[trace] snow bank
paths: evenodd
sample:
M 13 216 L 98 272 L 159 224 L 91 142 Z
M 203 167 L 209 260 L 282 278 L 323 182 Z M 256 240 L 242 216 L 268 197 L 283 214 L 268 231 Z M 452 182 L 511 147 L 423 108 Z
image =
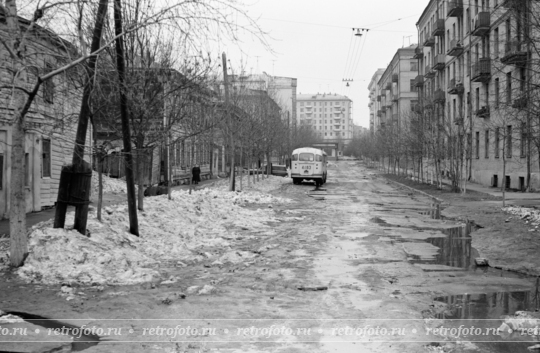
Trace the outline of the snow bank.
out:
M 230 250 L 229 240 L 236 238 L 235 228 L 253 229 L 268 228 L 264 222 L 274 221 L 273 210 L 266 207 L 256 210 L 247 209 L 239 206 L 246 203 L 266 203 L 285 202 L 286 200 L 269 195 L 256 192 L 229 192 L 217 189 L 208 188 L 192 192 L 191 196 L 187 191 L 173 191 L 173 200 L 168 200 L 167 195 L 145 198 L 145 211 L 138 212 L 140 237 L 133 236 L 128 231 L 129 223 L 127 205 L 107 206 L 102 213 L 103 222 L 97 221 L 95 211 L 90 212 L 87 227 L 91 234 L 89 238 L 69 229 L 52 229 L 52 220 L 34 226 L 29 236 L 29 247 L 30 253 L 23 267 L 18 270 L 18 274 L 27 281 L 51 284 L 67 282 L 106 284 L 131 284 L 149 281 L 159 276 L 158 268 L 160 263 L 168 261 L 188 263 L 201 260 L 203 254 L 213 256 L 212 252 L 226 252 Z M 66 218 L 66 225 L 73 224 L 74 213 L 70 212 Z
M 533 228 L 528 231 L 533 231 L 537 229 L 540 225 L 540 210 L 534 209 L 532 208 L 511 206 L 503 208 L 504 212 L 517 216 L 527 224 L 531 225 Z
M 266 193 L 280 189 L 282 185 L 287 184 L 292 184 L 292 179 L 287 177 L 281 177 L 272 175 L 267 178 L 263 179 L 259 175 L 259 181 L 254 183 L 253 182 L 253 175 L 249 176 L 250 180 L 250 184 L 248 187 L 247 175 L 244 175 L 242 183 L 243 188 L 243 192 L 255 192 Z M 229 179 L 219 180 L 215 185 L 216 189 L 224 191 L 228 189 L 229 183 Z M 237 177 L 235 183 L 236 189 L 240 189 L 240 177 Z M 285 201 L 282 198 L 277 198 L 281 202 Z
M 126 193 L 126 184 L 124 180 L 119 179 L 111 178 L 104 174 L 102 174 L 103 184 L 103 194 L 119 194 Z M 97 172 L 92 172 L 92 176 L 91 183 L 92 187 L 91 196 L 97 198 L 98 193 L 99 177 Z

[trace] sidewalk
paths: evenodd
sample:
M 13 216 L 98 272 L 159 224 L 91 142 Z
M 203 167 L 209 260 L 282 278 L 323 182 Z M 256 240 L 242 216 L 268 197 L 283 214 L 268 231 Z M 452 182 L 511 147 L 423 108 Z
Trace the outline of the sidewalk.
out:
M 26 214 L 27 229 L 38 223 L 54 218 L 55 214 L 55 206 L 38 212 L 28 213 Z M 114 195 L 103 194 L 103 207 L 117 204 L 127 202 L 127 194 L 112 194 Z M 0 222 L 0 239 L 9 236 L 9 219 L 2 219 Z M 217 181 L 222 179 L 210 179 L 202 181 L 197 185 L 193 185 L 194 190 L 212 186 Z M 189 190 L 189 185 L 181 185 L 172 187 L 173 190 Z M 90 202 L 90 207 L 97 208 L 97 200 Z M 74 206 L 68 206 L 67 212 L 74 211 Z

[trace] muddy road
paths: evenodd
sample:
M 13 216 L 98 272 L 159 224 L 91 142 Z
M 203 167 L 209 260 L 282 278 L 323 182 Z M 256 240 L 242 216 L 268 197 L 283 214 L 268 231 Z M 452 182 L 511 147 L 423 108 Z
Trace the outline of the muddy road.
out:
M 105 287 L 94 286 L 77 288 L 75 298 L 69 301 L 58 294 L 58 288 L 24 284 L 13 278 L 4 279 L 0 310 L 32 313 L 75 325 L 101 329 L 100 341 L 77 345 L 74 349 L 89 352 L 419 352 L 427 351 L 451 352 L 526 352 L 534 338 L 489 332 L 502 324 L 500 316 L 535 307 L 535 280 L 495 269 L 476 267 L 469 232 L 474 227 L 450 220 L 434 219 L 431 199 L 391 184 L 372 170 L 351 161 L 330 164 L 328 182 L 318 190 L 310 182 L 298 185 L 287 183 L 273 193 L 290 198 L 294 202 L 268 206 L 275 210 L 276 221 L 261 229 L 231 229 L 236 235 L 231 249 L 204 249 L 198 262 L 191 264 L 164 264 L 160 270 L 166 278 L 178 279 L 139 286 Z M 466 336 L 463 329 L 471 326 L 480 329 Z M 230 259 L 226 264 L 215 260 L 226 253 Z M 246 205 L 254 209 L 267 206 Z

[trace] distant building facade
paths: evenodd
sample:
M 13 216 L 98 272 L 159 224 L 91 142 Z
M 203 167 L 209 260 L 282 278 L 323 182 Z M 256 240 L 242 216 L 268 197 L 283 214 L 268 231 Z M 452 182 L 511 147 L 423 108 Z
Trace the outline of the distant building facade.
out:
M 380 95 L 381 95 L 378 83 L 383 74 L 386 69 L 379 68 L 373 75 L 368 86 L 369 94 L 369 101 L 368 105 L 369 109 L 369 115 L 370 131 L 372 134 L 380 129 L 380 116 L 377 114 L 380 109 Z
M 353 138 L 352 100 L 346 96 L 334 94 L 297 94 L 297 113 L 300 125 L 310 126 L 323 143 L 334 144 L 337 146 L 333 151 L 333 157 L 337 157 L 341 155 L 344 148 Z

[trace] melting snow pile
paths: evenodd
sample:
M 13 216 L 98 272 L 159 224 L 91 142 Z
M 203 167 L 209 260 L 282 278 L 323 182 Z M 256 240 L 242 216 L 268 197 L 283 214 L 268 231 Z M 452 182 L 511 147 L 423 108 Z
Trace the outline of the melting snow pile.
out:
M 517 216 L 527 224 L 529 224 L 534 227 L 528 231 L 533 231 L 540 226 L 540 210 L 535 209 L 531 208 L 521 207 L 516 207 L 513 206 L 509 207 L 503 208 L 504 212 Z
M 102 173 L 103 189 L 103 194 L 115 194 L 126 193 L 126 184 L 124 180 L 112 178 Z M 97 199 L 99 181 L 99 177 L 97 172 L 93 172 L 91 181 L 92 185 L 92 189 L 91 196 Z
M 107 206 L 102 213 L 103 223 L 97 221 L 95 211 L 90 212 L 87 227 L 92 236 L 86 237 L 73 230 L 52 228 L 52 220 L 37 225 L 32 228 L 29 240 L 30 253 L 23 267 L 18 270 L 19 275 L 28 281 L 50 283 L 70 282 L 108 284 L 131 284 L 149 281 L 159 276 L 157 268 L 161 261 L 185 262 L 197 261 L 205 249 L 211 248 L 223 251 L 229 250 L 229 240 L 235 238 L 234 227 L 257 229 L 268 227 L 265 222 L 274 221 L 273 210 L 265 207 L 257 210 L 251 210 L 238 206 L 247 202 L 256 203 L 280 202 L 280 199 L 265 194 L 241 192 L 227 192 L 214 189 L 203 189 L 190 194 L 186 191 L 173 191 L 173 200 L 168 200 L 166 195 L 149 198 L 145 198 L 145 211 L 138 211 L 140 238 L 128 233 L 129 223 L 127 205 Z M 73 211 L 66 218 L 66 225 L 73 224 Z
M 263 197 L 277 200 L 279 202 L 287 202 L 287 199 L 277 197 L 273 197 L 270 195 L 258 194 L 261 193 L 267 193 L 271 191 L 279 189 L 282 185 L 292 183 L 292 179 L 284 177 L 273 176 L 265 177 L 265 179 L 261 179 L 257 182 L 253 183 L 253 176 L 250 176 L 250 183 L 248 187 L 247 175 L 245 175 L 242 182 L 243 189 L 242 194 L 249 199 L 254 198 L 259 198 Z M 216 189 L 223 191 L 227 191 L 229 184 L 229 179 L 221 180 L 215 184 Z M 235 185 L 236 189 L 240 189 L 240 179 L 238 176 L 235 181 Z

